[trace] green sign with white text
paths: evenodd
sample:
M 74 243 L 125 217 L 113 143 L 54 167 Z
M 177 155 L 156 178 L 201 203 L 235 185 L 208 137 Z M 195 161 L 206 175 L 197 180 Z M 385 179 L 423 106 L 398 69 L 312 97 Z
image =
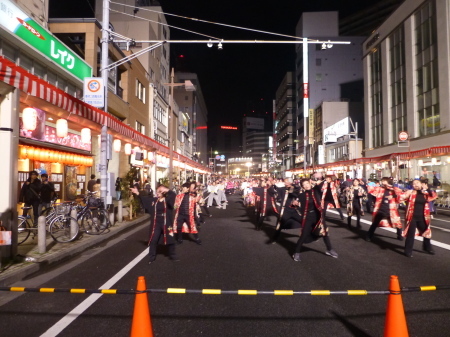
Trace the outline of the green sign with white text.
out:
M 37 23 L 9 0 L 0 0 L 0 25 L 4 27 L 8 30 L 39 51 L 51 60 L 83 81 L 85 77 L 92 77 L 92 68 L 81 58 L 48 31 Z

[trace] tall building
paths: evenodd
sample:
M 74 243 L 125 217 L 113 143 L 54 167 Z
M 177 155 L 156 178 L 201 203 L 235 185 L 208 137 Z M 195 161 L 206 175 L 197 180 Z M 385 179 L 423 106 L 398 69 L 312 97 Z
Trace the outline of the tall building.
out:
M 295 84 L 293 80 L 293 72 L 288 72 L 284 77 L 275 95 L 275 123 L 276 145 L 276 155 L 280 155 L 282 162 L 283 170 L 294 168 L 294 141 L 296 137 L 295 126 Z
M 365 112 L 366 126 L 365 130 L 366 144 L 365 157 L 378 158 L 365 166 L 366 174 L 386 175 L 391 174 L 400 178 L 424 176 L 430 178 L 437 176 L 444 183 L 448 184 L 450 180 L 450 98 L 448 94 L 450 90 L 450 60 L 447 53 L 450 48 L 450 32 L 447 26 L 450 21 L 449 0 L 407 0 L 364 41 L 363 54 L 365 89 Z
M 174 97 L 179 107 L 181 113 L 184 114 L 183 121 L 179 119 L 180 128 L 185 128 L 182 130 L 186 131 L 186 126 L 188 133 L 184 132 L 184 154 L 190 158 L 195 157 L 200 163 L 202 162 L 207 165 L 208 156 L 207 135 L 207 131 L 208 113 L 201 88 L 200 82 L 196 73 L 180 72 L 175 73 L 176 82 L 180 82 L 191 81 L 195 88 L 195 90 L 187 91 L 185 87 L 177 88 L 174 89 Z
M 304 166 L 312 161 L 312 156 L 309 152 L 308 116 L 311 109 L 316 109 L 322 102 L 363 101 L 363 76 L 361 58 L 362 54 L 361 47 L 364 37 L 339 37 L 339 27 L 338 12 L 304 12 L 301 17 L 296 28 L 296 36 L 324 41 L 350 41 L 351 45 L 331 44 L 333 43 L 297 45 L 296 69 L 295 70 L 297 123 L 296 130 L 296 138 L 301 141 L 296 144 L 296 166 Z
M 267 156 L 271 154 L 273 143 L 272 136 L 273 138 L 273 131 L 266 131 L 267 129 L 271 129 L 271 126 L 265 126 L 265 122 L 264 118 L 248 117 L 244 117 L 243 122 L 242 134 L 243 144 L 242 157 L 252 157 L 252 165 L 251 172 L 260 172 L 262 169 L 263 156 Z

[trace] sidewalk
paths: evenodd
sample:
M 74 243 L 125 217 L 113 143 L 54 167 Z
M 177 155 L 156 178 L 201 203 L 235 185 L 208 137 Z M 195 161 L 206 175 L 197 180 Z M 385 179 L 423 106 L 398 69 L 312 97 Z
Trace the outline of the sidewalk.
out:
M 19 257 L 23 257 L 23 262 L 12 262 L 8 265 L 4 265 L 0 271 L 0 286 L 8 286 L 14 283 L 22 280 L 28 276 L 41 270 L 49 266 L 54 265 L 68 258 L 75 256 L 88 249 L 112 238 L 129 229 L 139 226 L 145 226 L 149 224 L 149 214 L 143 214 L 130 221 L 117 222 L 103 234 L 99 235 L 92 235 L 84 234 L 74 241 L 67 243 L 58 243 L 52 239 L 47 233 L 47 252 L 43 254 L 38 254 L 37 235 L 33 240 L 33 234 L 21 245 L 18 246 L 18 253 Z M 25 261 L 25 259 L 31 259 L 32 261 Z

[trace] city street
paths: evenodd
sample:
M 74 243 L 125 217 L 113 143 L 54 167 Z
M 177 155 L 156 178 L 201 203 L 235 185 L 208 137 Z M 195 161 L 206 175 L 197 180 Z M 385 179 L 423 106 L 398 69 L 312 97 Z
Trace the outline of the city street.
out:
M 230 196 L 227 210 L 210 208 L 212 215 L 202 227 L 200 234 L 203 244 L 198 246 L 186 236 L 183 244 L 176 246 L 180 262 L 169 261 L 165 247 L 160 247 L 156 261 L 149 266 L 146 253 L 147 227 L 138 227 L 108 242 L 19 283 L 10 286 L 95 289 L 99 288 L 135 289 L 138 276 L 145 276 L 148 289 L 183 288 L 193 290 L 207 289 L 272 291 L 277 290 L 309 291 L 314 290 L 388 290 L 390 275 L 398 275 L 401 287 L 436 285 L 450 285 L 450 210 L 440 210 L 432 221 L 435 256 L 422 252 L 422 242 L 416 241 L 413 259 L 403 256 L 403 245 L 392 232 L 378 228 L 371 243 L 363 239 L 370 223 L 370 216 L 365 216 L 361 229 L 348 229 L 333 211 L 329 210 L 330 239 L 340 258 L 335 259 L 325 255 L 325 246 L 322 240 L 305 245 L 301 255 L 302 262 L 294 262 L 291 257 L 299 234 L 297 229 L 283 232 L 277 245 L 267 243 L 275 229 L 275 218 L 271 217 L 260 232 L 255 229 L 253 212 L 243 206 L 239 195 Z M 387 299 L 386 295 L 350 296 L 346 295 L 315 296 L 307 295 L 282 296 L 268 295 L 216 295 L 155 293 L 149 295 L 154 336 L 381 336 L 383 332 Z M 99 295 L 56 293 L 16 293 L 0 292 L 0 320 L 2 324 L 2 336 L 57 336 L 85 336 L 129 336 L 135 295 Z M 402 294 L 410 336 L 448 336 L 448 319 L 450 312 L 450 290 L 406 293 Z

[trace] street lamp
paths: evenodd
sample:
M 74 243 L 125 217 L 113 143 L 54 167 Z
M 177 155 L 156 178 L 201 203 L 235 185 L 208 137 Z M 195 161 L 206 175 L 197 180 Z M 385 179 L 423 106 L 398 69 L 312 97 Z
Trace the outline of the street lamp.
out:
M 252 163 L 248 162 L 244 165 L 246 165 L 248 169 L 247 173 L 248 171 L 248 175 L 250 175 L 249 172 L 249 170 L 252 165 Z
M 173 108 L 172 110 L 173 102 L 173 88 L 176 86 L 185 86 L 186 91 L 196 91 L 195 87 L 191 81 L 187 80 L 183 83 L 174 83 L 174 67 L 171 70 L 171 83 L 165 83 L 163 84 L 169 86 L 169 115 L 168 113 L 169 121 L 168 129 L 169 147 L 169 188 L 172 189 L 173 185 L 173 178 L 172 174 L 173 168 L 173 139 L 174 133 L 173 128 L 174 118 L 172 121 L 172 116 Z

